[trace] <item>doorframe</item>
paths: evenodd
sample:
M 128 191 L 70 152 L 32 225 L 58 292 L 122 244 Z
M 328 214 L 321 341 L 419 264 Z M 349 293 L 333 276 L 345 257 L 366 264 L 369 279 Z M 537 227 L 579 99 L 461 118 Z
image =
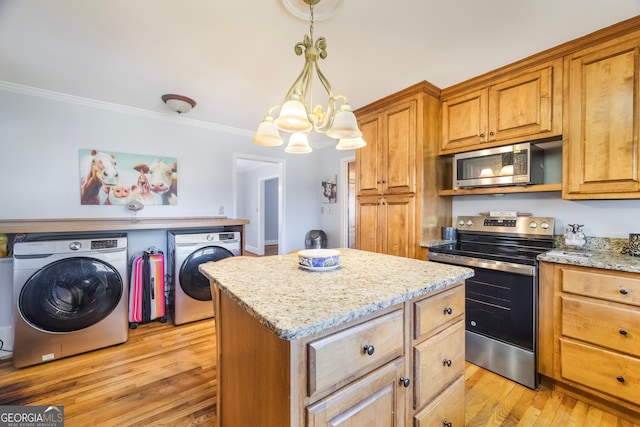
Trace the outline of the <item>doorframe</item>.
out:
M 284 206 L 284 200 L 286 200 L 285 188 L 286 164 L 285 159 L 269 157 L 238 153 L 233 153 L 232 171 L 233 217 L 237 218 L 238 206 L 238 182 L 237 159 L 244 159 L 263 162 L 264 163 L 278 164 L 278 174 L 264 179 L 271 179 L 278 178 L 278 253 L 280 254 L 284 252 L 286 233 L 284 225 L 286 220 L 286 216 Z M 260 199 L 258 205 L 260 210 L 259 215 L 260 220 L 258 225 L 258 243 L 264 252 L 264 181 L 261 177 L 260 182 L 259 195 Z
M 339 194 L 342 194 L 342 202 L 340 230 L 340 237 L 341 247 L 348 248 L 348 237 L 349 233 L 348 214 L 349 205 L 348 201 L 349 187 L 348 164 L 356 160 L 355 154 L 341 159 L 340 170 L 340 182 L 341 182 Z

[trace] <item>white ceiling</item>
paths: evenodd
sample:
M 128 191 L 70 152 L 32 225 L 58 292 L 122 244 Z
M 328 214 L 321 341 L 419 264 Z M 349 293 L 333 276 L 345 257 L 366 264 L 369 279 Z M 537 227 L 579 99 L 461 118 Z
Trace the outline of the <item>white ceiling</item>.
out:
M 309 30 L 309 23 L 286 12 L 281 0 L 55 0 L 0 0 L 0 81 L 32 87 L 172 115 L 160 98 L 163 93 L 176 93 L 194 98 L 198 104 L 188 115 L 189 119 L 253 131 L 270 106 L 282 103 L 285 93 L 302 68 L 303 60 L 295 55 L 293 47 Z M 315 24 L 314 37 L 326 36 L 328 57 L 319 64 L 336 92 L 346 95 L 353 107 L 357 108 L 423 80 L 444 88 L 538 52 L 640 14 L 640 0 L 344 0 L 336 17 Z M 324 101 L 316 94 L 315 103 Z

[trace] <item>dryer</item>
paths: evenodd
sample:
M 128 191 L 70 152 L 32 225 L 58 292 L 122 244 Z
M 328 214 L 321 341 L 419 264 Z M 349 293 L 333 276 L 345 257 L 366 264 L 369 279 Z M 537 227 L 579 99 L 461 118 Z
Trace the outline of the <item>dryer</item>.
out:
M 241 255 L 241 240 L 240 232 L 220 229 L 213 230 L 209 229 L 196 231 L 181 230 L 168 232 L 168 258 L 173 294 L 172 303 L 174 324 L 178 325 L 208 318 L 213 317 L 213 304 L 209 280 L 198 269 L 200 264 L 234 256 Z
M 17 368 L 33 365 L 125 342 L 128 337 L 127 234 L 57 234 L 30 234 L 25 241 L 14 244 L 13 291 L 13 363 Z

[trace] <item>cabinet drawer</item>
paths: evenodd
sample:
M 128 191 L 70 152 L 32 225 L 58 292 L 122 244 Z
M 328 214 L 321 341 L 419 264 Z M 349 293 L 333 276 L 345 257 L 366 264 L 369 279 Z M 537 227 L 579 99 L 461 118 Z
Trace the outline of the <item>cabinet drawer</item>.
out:
M 403 354 L 404 321 L 403 310 L 400 309 L 369 321 L 318 340 L 308 344 L 308 360 L 309 396 L 337 384 L 354 380 Z M 365 350 L 365 346 L 373 346 L 372 355 Z
M 415 427 L 441 427 L 444 425 L 450 425 L 453 427 L 464 427 L 465 423 L 465 392 L 464 377 L 460 377 L 452 385 L 421 411 L 414 416 Z
M 432 297 L 428 297 L 414 303 L 414 339 L 424 338 L 440 327 L 452 321 L 464 313 L 465 299 L 464 286 L 459 286 L 455 288 Z
M 640 359 L 578 342 L 564 338 L 560 338 L 561 373 L 565 379 L 576 382 L 635 404 L 640 404 Z
M 415 407 L 420 408 L 431 400 L 458 377 L 464 374 L 465 360 L 465 345 L 464 322 L 461 321 L 414 347 L 414 375 L 415 379 L 414 386 Z
M 610 272 L 595 272 L 592 270 L 562 268 L 561 283 L 561 291 L 568 292 L 591 297 L 640 306 L 640 279 L 638 275 Z
M 567 295 L 562 295 L 562 335 L 571 337 L 635 356 L 640 356 L 640 310 L 631 307 L 618 305 L 601 303 Z

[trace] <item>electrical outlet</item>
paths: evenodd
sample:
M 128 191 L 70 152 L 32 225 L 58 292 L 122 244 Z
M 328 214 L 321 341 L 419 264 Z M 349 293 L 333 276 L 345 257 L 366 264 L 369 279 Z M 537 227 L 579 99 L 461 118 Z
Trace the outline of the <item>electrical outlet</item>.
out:
M 219 206 L 219 214 L 224 214 L 224 206 Z
M 334 212 L 333 208 L 331 207 L 328 208 L 328 213 L 331 214 L 335 213 Z
M 325 212 L 324 206 L 321 206 L 320 211 L 321 214 L 324 214 Z

